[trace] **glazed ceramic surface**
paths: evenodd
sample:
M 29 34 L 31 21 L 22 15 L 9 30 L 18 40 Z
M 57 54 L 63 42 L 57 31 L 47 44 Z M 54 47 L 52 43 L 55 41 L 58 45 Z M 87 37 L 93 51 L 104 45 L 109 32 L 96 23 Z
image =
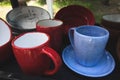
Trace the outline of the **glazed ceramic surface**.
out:
M 19 31 L 23 32 L 35 30 L 36 26 L 36 22 L 39 20 L 46 19 L 50 19 L 50 16 L 48 12 L 44 9 L 39 7 L 31 6 L 23 6 L 21 7 L 15 8 L 8 12 L 7 16 L 6 14 L 6 19 L 11 26 L 14 31 L 17 32 L 21 32 Z
M 36 25 L 36 30 L 39 32 L 44 32 L 50 35 L 50 40 L 51 38 L 50 43 L 52 48 L 59 52 L 63 51 L 62 50 L 63 42 L 63 30 L 62 29 L 63 25 L 62 27 L 63 23 L 61 20 L 55 19 L 46 19 L 44 20 L 39 20 Z
M 61 59 L 57 52 L 51 48 L 50 48 L 49 44 L 50 39 L 49 35 L 45 34 L 46 33 L 34 32 L 30 32 L 28 33 L 22 34 L 18 36 L 14 39 L 12 41 L 12 45 L 15 57 L 22 70 L 25 74 L 34 75 L 52 75 L 56 73 L 59 69 L 61 65 Z M 50 69 L 51 62 L 50 64 L 51 59 L 52 60 L 54 65 L 54 69 Z
M 119 29 L 120 31 L 120 14 L 106 14 L 108 15 L 103 15 L 101 22 L 101 26 L 102 25 L 107 28 L 113 29 L 117 29 L 118 30 Z
M 118 49 L 117 48 L 117 43 L 120 33 L 120 14 L 106 14 L 105 16 L 104 14 L 101 20 L 101 25 L 105 28 L 110 32 L 110 37 L 108 43 L 108 49 L 109 51 L 114 50 Z M 115 53 L 111 54 L 116 57 L 114 58 L 117 58 L 117 54 Z
M 63 21 L 64 25 L 64 30 L 65 34 L 69 34 L 68 33 L 69 28 L 78 26 L 83 25 L 88 25 L 86 24 L 90 25 L 94 25 L 95 23 L 95 21 L 93 13 L 88 9 L 82 6 L 78 5 L 70 5 L 65 7 L 64 7 L 57 12 L 55 16 L 55 19 L 59 19 Z
M 88 25 L 82 25 L 84 26 L 80 26 L 75 28 L 71 28 L 69 31 L 69 37 L 71 44 L 74 49 L 75 53 L 76 61 L 80 64 L 84 66 L 93 66 L 99 63 L 99 61 L 103 59 L 105 54 L 105 49 L 109 36 L 109 32 L 104 28 L 98 26 Z
M 9 26 L 6 22 L 5 20 L 4 22 L 4 20 L 0 18 L 0 62 L 6 61 L 9 57 L 10 59 L 10 56 L 12 53 L 11 45 L 10 44 L 12 39 L 12 35 L 11 30 Z
M 119 36 L 117 43 L 117 45 L 116 50 L 119 61 L 120 61 L 120 38 Z
M 98 64 L 94 66 L 90 67 L 88 67 L 81 65 L 76 61 L 75 52 L 72 46 L 70 45 L 68 46 L 64 49 L 62 54 L 62 58 L 64 62 L 68 67 L 69 68 L 73 71 L 81 75 L 87 76 L 90 77 L 101 77 L 109 75 L 114 69 L 115 67 L 115 63 L 114 59 L 108 51 L 105 51 L 105 54 L 104 61 L 102 60 L 100 60 Z

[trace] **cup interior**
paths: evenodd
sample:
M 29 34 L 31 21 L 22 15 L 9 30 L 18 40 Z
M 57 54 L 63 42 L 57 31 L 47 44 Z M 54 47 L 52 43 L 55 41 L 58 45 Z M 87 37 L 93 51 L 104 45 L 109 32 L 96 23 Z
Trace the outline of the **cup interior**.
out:
M 83 26 L 79 28 L 78 27 L 77 32 L 85 36 L 99 37 L 101 37 L 107 35 L 108 35 L 109 32 L 105 29 L 97 26 Z
M 17 38 L 14 42 L 15 46 L 23 48 L 32 48 L 43 44 L 47 42 L 49 38 L 47 35 L 47 34 L 36 32 L 30 32 L 32 33 L 27 33 Z
M 120 22 L 120 14 L 109 14 L 111 15 L 107 15 L 103 16 L 103 19 L 108 21 L 115 22 Z
M 43 27 L 54 27 L 59 26 L 63 24 L 63 22 L 59 20 L 49 19 L 45 19 L 47 20 L 42 20 L 38 21 L 37 25 L 39 25 Z
M 2 20 L 0 20 L 0 46 L 1 46 L 5 44 L 10 41 L 11 37 L 11 32 L 7 24 Z

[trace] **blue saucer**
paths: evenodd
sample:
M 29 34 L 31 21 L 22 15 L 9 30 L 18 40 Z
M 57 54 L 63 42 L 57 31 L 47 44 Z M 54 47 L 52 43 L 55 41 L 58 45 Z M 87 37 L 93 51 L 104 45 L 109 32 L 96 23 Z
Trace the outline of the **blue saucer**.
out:
M 75 61 L 73 48 L 72 47 L 70 44 L 69 46 L 68 46 L 63 50 L 62 57 L 64 62 L 70 69 L 79 74 L 90 77 L 100 77 L 105 76 L 109 74 L 114 70 L 115 66 L 115 62 L 113 58 L 110 53 L 106 51 L 106 61 L 102 62 L 104 61 L 101 61 L 96 65 L 92 67 L 86 67 L 79 64 Z

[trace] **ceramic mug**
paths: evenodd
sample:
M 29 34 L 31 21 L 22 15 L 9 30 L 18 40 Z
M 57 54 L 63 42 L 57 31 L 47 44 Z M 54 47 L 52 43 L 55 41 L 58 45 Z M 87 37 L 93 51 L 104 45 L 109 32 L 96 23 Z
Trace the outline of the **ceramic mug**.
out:
M 63 44 L 62 46 L 63 40 L 63 33 L 62 26 L 63 22 L 61 20 L 53 19 L 46 19 L 44 20 L 39 20 L 36 25 L 36 30 L 39 32 L 44 32 L 50 35 L 50 40 L 51 38 L 50 43 L 51 41 L 51 47 L 57 51 L 57 52 L 61 52 L 62 50 L 62 48 Z
M 90 66 L 88 67 L 92 66 L 97 65 L 95 64 L 99 63 L 100 60 L 104 60 L 105 56 L 105 49 L 109 36 L 109 32 L 105 29 L 101 27 L 92 25 L 82 25 L 84 26 L 80 26 L 75 28 L 71 28 L 69 31 L 69 38 L 72 46 L 75 52 L 75 57 L 77 62 L 82 65 L 85 66 Z
M 59 69 L 62 63 L 61 59 L 57 52 L 51 48 L 50 49 L 49 43 L 50 45 L 50 39 L 49 35 L 45 34 L 47 33 L 35 32 L 27 32 L 29 33 L 22 34 L 16 37 L 12 40 L 12 45 L 14 54 L 18 63 L 20 66 L 22 70 L 25 74 L 34 75 L 52 75 L 56 73 Z M 50 66 L 52 65 L 51 62 L 52 61 L 54 65 L 54 68 L 51 69 Z
M 103 15 L 101 21 L 101 25 L 109 31 L 110 35 L 109 40 L 107 46 L 107 50 L 111 51 L 111 53 L 113 56 L 114 58 L 115 56 L 116 61 L 118 61 L 117 58 L 118 60 L 118 55 L 116 54 L 117 44 L 119 38 L 120 32 L 120 14 L 105 14 L 107 15 Z
M 10 28 L 6 21 L 4 21 L 1 17 L 0 19 L 0 62 L 3 62 L 9 59 L 12 54 L 11 42 L 12 38 L 12 33 Z

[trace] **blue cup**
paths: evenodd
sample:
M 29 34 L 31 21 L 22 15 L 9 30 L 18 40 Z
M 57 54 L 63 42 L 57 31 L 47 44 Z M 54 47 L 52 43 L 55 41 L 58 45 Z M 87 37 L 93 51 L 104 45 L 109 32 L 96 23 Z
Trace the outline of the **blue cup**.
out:
M 100 60 L 103 60 L 104 61 L 106 56 L 105 49 L 109 36 L 109 33 L 107 29 L 106 31 L 106 29 L 99 26 L 89 25 L 82 25 L 84 26 L 79 26 L 74 28 L 70 28 L 69 31 L 69 38 L 72 46 L 75 53 L 75 58 L 77 62 L 81 65 L 88 67 L 96 65 L 98 63 L 99 63 Z

